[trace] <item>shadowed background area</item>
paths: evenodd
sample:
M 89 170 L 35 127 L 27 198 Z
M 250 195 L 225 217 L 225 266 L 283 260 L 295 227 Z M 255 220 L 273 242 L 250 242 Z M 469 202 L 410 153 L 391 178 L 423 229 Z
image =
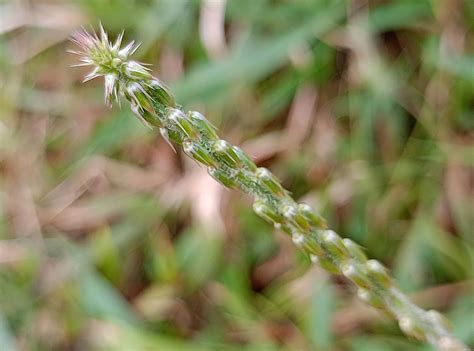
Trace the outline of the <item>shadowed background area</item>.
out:
M 202 112 L 219 130 L 220 135 L 248 152 L 259 165 L 270 168 L 297 199 L 317 207 L 336 231 L 366 247 L 368 255 L 390 267 L 400 286 L 422 307 L 439 309 L 450 318 L 456 335 L 470 345 L 474 344 L 473 254 L 474 54 L 474 3 L 466 1 L 201 0 L 161 0 L 0 1 L 0 350 L 241 350 L 431 350 L 428 346 L 404 338 L 394 321 L 356 300 L 353 285 L 314 266 L 291 244 L 291 239 L 266 224 L 253 213 L 248 196 L 225 189 L 207 175 L 206 170 L 171 149 L 155 130 L 146 129 L 125 106 L 104 107 L 102 79 L 82 84 L 85 69 L 70 67 L 78 58 L 65 52 L 74 48 L 67 36 L 81 25 L 97 27 L 100 20 L 113 39 L 125 29 L 125 39 L 143 43 L 134 57 L 151 64 L 153 73 L 169 85 L 181 105 Z

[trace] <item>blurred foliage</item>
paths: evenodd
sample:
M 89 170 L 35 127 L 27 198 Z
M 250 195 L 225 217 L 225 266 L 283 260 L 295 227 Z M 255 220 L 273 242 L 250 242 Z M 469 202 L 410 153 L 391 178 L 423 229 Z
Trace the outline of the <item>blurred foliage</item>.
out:
M 473 191 L 474 63 L 473 48 L 474 5 L 471 1 L 397 0 L 388 1 L 272 0 L 130 0 L 26 1 L 0 1 L 0 350 L 429 350 L 427 346 L 405 339 L 394 322 L 356 301 L 351 286 L 341 278 L 328 276 L 295 250 L 288 239 L 252 214 L 247 196 L 224 190 L 207 178 L 205 171 L 174 153 L 156 133 L 145 129 L 127 109 L 103 107 L 101 81 L 81 85 L 82 69 L 70 69 L 76 58 L 66 54 L 68 33 L 77 26 L 102 23 L 114 35 L 124 29 L 126 38 L 143 42 L 138 59 L 152 63 L 155 74 L 170 84 L 182 105 L 205 113 L 229 140 L 242 145 L 260 164 L 271 168 L 296 197 L 318 207 L 337 231 L 365 246 L 369 254 L 391 267 L 400 284 L 422 307 L 442 309 L 451 319 L 456 334 L 467 343 L 474 344 L 473 255 Z

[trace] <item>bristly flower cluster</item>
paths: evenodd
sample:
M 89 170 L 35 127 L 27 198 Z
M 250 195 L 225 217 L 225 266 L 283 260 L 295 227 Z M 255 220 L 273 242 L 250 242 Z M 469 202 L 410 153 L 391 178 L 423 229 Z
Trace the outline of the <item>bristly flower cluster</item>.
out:
M 122 48 L 123 31 L 113 44 L 100 24 L 100 38 L 94 30 L 91 34 L 84 29 L 76 31 L 71 35 L 71 40 L 83 50 L 69 52 L 80 56 L 81 63 L 74 66 L 92 66 L 93 70 L 85 76 L 84 82 L 103 76 L 105 84 L 105 102 L 107 106 L 111 106 L 114 100 L 120 103 L 119 95 L 126 98 L 131 104 L 132 112 L 148 127 L 157 126 L 156 114 L 162 113 L 164 108 L 175 105 L 174 99 L 166 86 L 157 78 L 152 76 L 149 69 L 143 64 L 130 59 L 140 45 L 132 41 Z
M 121 79 L 127 77 L 131 79 L 138 77 L 148 78 L 150 74 L 148 69 L 138 62 L 128 59 L 141 46 L 133 41 L 121 48 L 124 31 L 120 34 L 114 43 L 108 40 L 108 35 L 100 24 L 100 38 L 94 30 L 91 34 L 84 29 L 73 32 L 70 39 L 80 47 L 83 51 L 76 51 L 70 50 L 69 52 L 80 56 L 81 63 L 73 66 L 92 66 L 93 70 L 85 76 L 83 83 L 104 75 L 105 83 L 105 103 L 111 107 L 114 98 L 118 102 L 119 83 Z
M 354 283 L 358 290 L 357 296 L 365 302 L 388 313 L 398 320 L 400 328 L 408 335 L 428 342 L 442 350 L 468 350 L 454 338 L 441 315 L 435 311 L 425 311 L 414 304 L 396 286 L 387 269 L 378 261 L 368 259 L 358 245 L 349 239 L 344 239 L 327 227 L 325 220 L 308 205 L 296 202 L 284 188 L 276 177 L 266 168 L 258 167 L 243 150 L 219 138 L 214 127 L 199 112 L 193 111 L 185 112 L 176 104 L 170 91 L 141 64 L 128 58 L 139 48 L 133 41 L 121 49 L 123 32 L 112 45 L 101 25 L 99 38 L 95 33 L 91 35 L 85 31 L 74 32 L 72 40 L 80 46 L 83 51 L 74 53 L 81 56 L 81 66 L 94 66 L 93 71 L 86 76 L 85 82 L 102 75 L 105 79 L 105 96 L 106 104 L 111 105 L 113 100 L 122 96 L 130 103 L 133 113 L 149 126 L 159 128 L 161 134 L 167 141 L 181 146 L 185 154 L 207 169 L 209 175 L 226 187 L 239 189 L 254 197 L 253 209 L 255 213 L 282 231 L 292 236 L 294 244 L 306 253 L 312 261 L 333 274 L 341 274 Z

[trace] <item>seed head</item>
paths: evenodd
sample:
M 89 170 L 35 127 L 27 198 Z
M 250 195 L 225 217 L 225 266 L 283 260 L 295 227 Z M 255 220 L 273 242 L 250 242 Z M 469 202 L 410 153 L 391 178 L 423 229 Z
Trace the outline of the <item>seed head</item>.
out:
M 118 99 L 119 85 L 122 78 L 134 79 L 135 78 L 151 78 L 149 70 L 138 62 L 129 60 L 129 57 L 137 50 L 140 45 L 132 41 L 123 48 L 120 49 L 123 37 L 123 32 L 119 35 L 114 43 L 110 42 L 108 36 L 100 24 L 100 38 L 94 30 L 91 34 L 83 28 L 74 32 L 71 36 L 71 41 L 80 47 L 81 51 L 69 51 L 69 52 L 80 56 L 81 63 L 73 66 L 93 66 L 92 71 L 84 77 L 84 82 L 94 79 L 101 76 L 105 76 L 105 101 L 108 106 L 112 105 L 112 101 Z

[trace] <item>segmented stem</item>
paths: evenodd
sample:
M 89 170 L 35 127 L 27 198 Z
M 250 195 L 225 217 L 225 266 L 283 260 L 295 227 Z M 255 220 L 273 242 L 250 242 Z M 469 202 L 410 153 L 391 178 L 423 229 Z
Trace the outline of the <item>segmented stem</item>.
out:
M 128 58 L 136 49 L 133 43 L 120 50 L 121 35 L 115 44 L 109 43 L 107 36 L 101 27 L 101 39 L 84 31 L 73 34 L 73 40 L 82 47 L 83 51 L 79 53 L 84 64 L 94 66 L 94 70 L 87 78 L 103 75 L 105 79 L 106 102 L 110 103 L 118 95 L 122 95 L 130 103 L 132 111 L 138 118 L 151 127 L 159 128 L 161 135 L 170 143 L 180 145 L 186 155 L 205 167 L 212 177 L 226 187 L 239 189 L 254 197 L 253 208 L 256 214 L 291 236 L 295 245 L 308 254 L 312 262 L 317 263 L 326 270 L 335 274 L 342 274 L 356 285 L 358 297 L 366 303 L 387 312 L 397 319 L 401 330 L 409 336 L 426 341 L 441 350 L 468 350 L 465 346 L 452 335 L 443 316 L 434 310 L 426 311 L 415 305 L 395 285 L 386 268 L 379 261 L 367 259 L 360 247 L 350 239 L 343 239 L 326 225 L 325 220 L 306 204 L 295 202 L 278 180 L 268 169 L 257 167 L 250 157 L 241 149 L 218 137 L 215 127 L 201 114 L 195 111 L 186 112 L 176 104 L 174 98 L 161 81 L 151 75 L 148 70 L 138 63 Z

